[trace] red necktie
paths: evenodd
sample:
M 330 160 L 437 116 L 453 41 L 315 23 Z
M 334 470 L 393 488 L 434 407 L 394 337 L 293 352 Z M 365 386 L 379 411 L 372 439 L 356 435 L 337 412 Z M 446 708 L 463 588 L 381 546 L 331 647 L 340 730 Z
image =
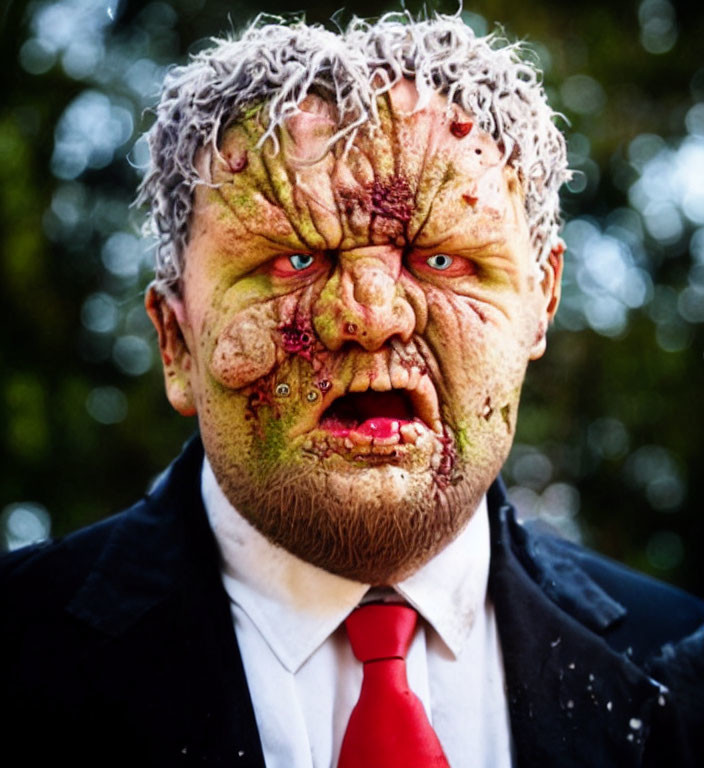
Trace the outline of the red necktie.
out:
M 364 664 L 363 682 L 359 699 L 350 717 L 342 744 L 338 768 L 450 768 L 438 739 L 426 716 L 422 703 L 408 686 L 405 659 L 417 620 L 417 611 L 405 605 L 395 604 L 369 604 L 356 609 L 344 622 L 355 657 Z

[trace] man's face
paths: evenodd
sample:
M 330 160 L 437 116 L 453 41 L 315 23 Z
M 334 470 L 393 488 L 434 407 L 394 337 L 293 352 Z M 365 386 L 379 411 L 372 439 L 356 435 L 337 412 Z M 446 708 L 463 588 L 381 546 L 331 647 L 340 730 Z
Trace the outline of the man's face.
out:
M 180 299 L 163 299 L 152 290 L 146 303 L 158 328 L 170 400 L 181 413 L 197 411 L 205 449 L 221 487 L 237 509 L 274 542 L 322 568 L 366 582 L 383 583 L 408 575 L 461 531 L 503 463 L 512 443 L 521 386 L 527 362 L 543 353 L 546 325 L 555 308 L 559 271 L 557 260 L 539 274 L 531 251 L 520 187 L 513 168 L 503 166 L 498 145 L 456 106 L 448 117 L 446 101 L 438 95 L 423 109 L 412 114 L 418 96 L 412 83 L 404 81 L 379 102 L 380 128 L 361 131 L 346 152 L 342 141 L 332 152 L 324 149 L 335 128 L 331 105 L 311 95 L 279 134 L 280 151 L 254 149 L 263 129 L 256 114 L 226 131 L 219 154 L 202 152 L 202 173 L 212 184 L 197 187 Z

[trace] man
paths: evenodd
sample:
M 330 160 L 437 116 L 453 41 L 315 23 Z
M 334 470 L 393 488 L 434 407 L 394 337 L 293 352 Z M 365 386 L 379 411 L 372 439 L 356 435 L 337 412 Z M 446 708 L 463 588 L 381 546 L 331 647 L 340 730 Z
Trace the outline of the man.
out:
M 388 16 L 373 26 L 357 21 L 341 36 L 301 24 L 252 26 L 239 40 L 223 40 L 168 76 L 151 135 L 152 166 L 141 188 L 158 238 L 157 275 L 145 303 L 158 332 L 168 399 L 182 415 L 198 414 L 200 433 L 146 499 L 121 515 L 59 542 L 15 554 L 7 563 L 7 676 L 15 709 L 7 739 L 19 738 L 25 761 L 67 756 L 71 764 L 390 766 L 625 766 L 698 763 L 703 604 L 554 538 L 536 536 L 518 525 L 496 478 L 511 446 L 524 370 L 545 348 L 545 335 L 558 303 L 563 248 L 558 236 L 558 188 L 567 177 L 565 149 L 535 70 L 520 59 L 518 49 L 477 37 L 455 17 L 416 23 Z M 386 635 L 388 651 L 375 651 L 377 635 Z

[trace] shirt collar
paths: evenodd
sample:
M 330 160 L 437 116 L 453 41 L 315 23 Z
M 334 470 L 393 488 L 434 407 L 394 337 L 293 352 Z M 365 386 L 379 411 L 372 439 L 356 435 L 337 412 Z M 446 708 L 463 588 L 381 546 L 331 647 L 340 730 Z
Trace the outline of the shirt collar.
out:
M 244 519 L 230 503 L 219 486 L 206 456 L 203 465 L 201 486 L 204 505 L 222 556 L 223 583 L 230 599 L 246 613 L 284 667 L 294 673 L 337 628 L 364 597 L 369 585 L 335 575 L 317 567 L 273 544 Z M 489 565 L 489 529 L 486 502 L 484 498 L 466 527 L 448 546 L 410 577 L 393 586 L 435 629 L 455 657 L 469 636 L 477 612 L 485 602 Z

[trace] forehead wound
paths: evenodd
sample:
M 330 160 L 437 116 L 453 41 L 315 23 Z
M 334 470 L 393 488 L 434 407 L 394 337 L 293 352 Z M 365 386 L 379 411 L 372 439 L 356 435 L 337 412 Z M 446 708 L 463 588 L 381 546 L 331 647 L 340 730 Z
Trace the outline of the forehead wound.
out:
M 452 236 L 453 230 L 476 230 L 477 237 L 491 238 L 491 228 L 503 219 L 511 193 L 519 194 L 515 172 L 503 165 L 501 152 L 489 135 L 476 126 L 472 116 L 436 94 L 423 109 L 413 112 L 418 95 L 412 82 L 404 80 L 378 101 L 379 126 L 365 125 L 350 146 L 330 143 L 339 126 L 334 105 L 311 94 L 300 104 L 300 109 L 278 129 L 278 152 L 272 151 L 271 143 L 256 147 L 266 129 L 257 113 L 226 130 L 218 154 L 210 154 L 207 175 L 214 186 L 211 194 L 224 209 L 220 219 L 236 236 L 261 236 L 284 247 L 316 250 L 341 249 L 380 244 L 430 246 Z

